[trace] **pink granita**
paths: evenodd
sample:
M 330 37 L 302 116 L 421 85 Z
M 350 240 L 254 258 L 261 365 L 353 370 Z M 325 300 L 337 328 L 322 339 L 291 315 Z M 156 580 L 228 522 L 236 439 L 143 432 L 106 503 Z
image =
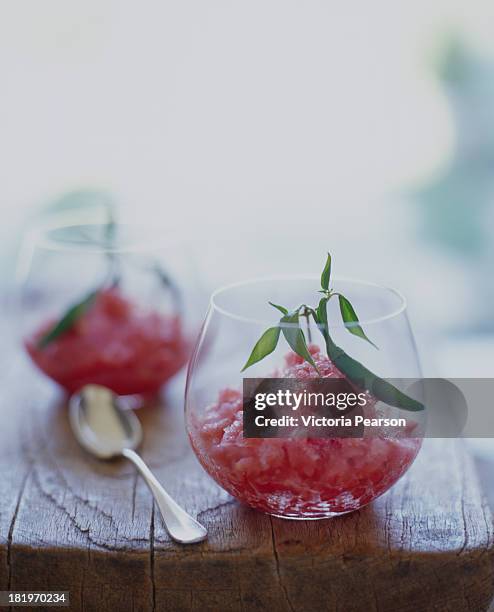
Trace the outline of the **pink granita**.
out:
M 236 389 L 225 389 L 220 392 L 217 402 L 207 407 L 201 414 L 188 414 L 188 430 L 192 445 L 203 467 L 223 488 L 236 498 L 254 508 L 276 515 L 291 518 L 323 518 L 355 510 L 367 504 L 390 488 L 410 467 L 421 446 L 421 439 L 402 435 L 389 436 L 389 431 L 362 438 L 288 438 L 266 439 L 243 438 L 243 416 L 242 393 Z M 317 378 L 315 369 L 293 352 L 285 356 L 286 368 L 276 376 L 303 379 Z M 310 351 L 323 377 L 342 377 L 342 374 L 316 346 L 311 346 Z M 370 410 L 374 411 L 374 403 L 370 402 Z
M 184 334 L 182 322 L 179 316 L 165 315 L 155 310 L 142 307 L 126 296 L 117 287 L 99 291 L 91 308 L 69 329 L 44 348 L 39 347 L 38 342 L 54 323 L 53 319 L 46 321 L 25 340 L 25 346 L 31 358 L 39 369 L 71 393 L 90 383 L 103 385 L 122 395 L 138 394 L 147 395 L 155 394 L 188 360 L 190 344 Z

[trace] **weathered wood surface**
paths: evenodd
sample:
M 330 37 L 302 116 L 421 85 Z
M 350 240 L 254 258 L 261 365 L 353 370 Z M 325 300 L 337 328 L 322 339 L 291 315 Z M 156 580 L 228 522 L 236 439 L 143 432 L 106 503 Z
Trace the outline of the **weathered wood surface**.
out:
M 286 521 L 252 511 L 232 500 L 205 475 L 190 452 L 183 431 L 180 380 L 167 392 L 164 405 L 139 411 L 146 437 L 141 452 L 167 489 L 208 527 L 210 535 L 207 542 L 184 548 L 171 542 L 142 480 L 126 461 L 99 462 L 86 455 L 73 440 L 60 394 L 21 358 L 2 380 L 0 432 L 0 589 L 35 590 L 69 590 L 72 610 L 165 610 L 175 612 L 194 610 L 221 612 L 242 610 L 303 611 L 471 611 L 486 610 L 494 592 L 492 518 L 482 496 L 470 458 L 457 441 L 428 441 L 408 475 L 380 500 L 360 511 L 335 520 L 306 522 Z

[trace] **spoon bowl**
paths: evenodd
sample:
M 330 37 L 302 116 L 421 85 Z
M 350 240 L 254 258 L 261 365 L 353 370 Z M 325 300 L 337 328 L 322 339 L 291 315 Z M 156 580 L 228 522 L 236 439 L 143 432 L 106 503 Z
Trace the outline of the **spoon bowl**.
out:
M 69 417 L 73 431 L 82 447 L 99 459 L 110 459 L 121 455 L 124 449 L 136 449 L 142 441 L 142 428 L 139 420 L 131 410 L 124 410 L 119 403 L 118 397 L 105 387 L 94 385 L 88 385 L 78 394 L 73 396 L 69 409 Z

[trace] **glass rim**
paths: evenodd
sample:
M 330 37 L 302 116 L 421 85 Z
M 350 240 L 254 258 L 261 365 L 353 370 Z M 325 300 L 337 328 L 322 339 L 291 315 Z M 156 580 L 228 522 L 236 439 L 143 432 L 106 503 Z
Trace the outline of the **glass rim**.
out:
M 315 280 L 318 284 L 320 281 L 320 274 L 313 274 L 306 274 L 263 276 L 227 284 L 219 287 L 212 293 L 209 302 L 210 310 L 215 311 L 234 320 L 257 325 L 273 325 L 273 321 L 271 320 L 243 316 L 221 306 L 217 302 L 217 298 L 231 290 L 238 288 L 265 282 L 288 281 L 303 281 Z M 329 323 L 329 329 L 355 327 L 359 325 L 370 325 L 383 322 L 395 318 L 407 310 L 407 301 L 404 295 L 398 290 L 394 288 L 369 281 L 343 276 L 335 276 L 331 279 L 336 282 L 345 282 L 357 285 L 381 290 L 394 295 L 399 301 L 399 305 L 395 308 L 378 317 L 366 318 L 359 318 L 359 323 Z M 297 324 L 285 323 L 281 327 L 297 327 Z
M 136 238 L 129 241 L 130 243 L 110 245 L 91 241 L 90 236 L 86 241 L 53 236 L 49 234 L 58 230 L 82 228 L 103 228 L 109 224 L 102 222 L 70 223 L 55 222 L 37 226 L 30 229 L 25 233 L 23 243 L 31 245 L 31 247 L 59 252 L 111 253 L 141 253 L 149 251 L 164 250 L 178 243 L 177 239 L 170 236 L 165 226 L 140 223 L 133 223 L 117 222 L 113 225 L 117 228 L 124 228 L 134 234 Z

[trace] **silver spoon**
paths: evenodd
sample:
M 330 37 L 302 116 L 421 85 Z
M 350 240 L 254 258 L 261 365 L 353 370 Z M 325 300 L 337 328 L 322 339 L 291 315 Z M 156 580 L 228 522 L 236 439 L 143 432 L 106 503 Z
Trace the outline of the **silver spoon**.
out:
M 194 543 L 204 540 L 207 536 L 206 529 L 182 509 L 163 488 L 141 458 L 135 451 L 142 439 L 142 429 L 139 421 L 131 410 L 123 410 L 119 404 L 117 395 L 105 387 L 96 385 L 87 385 L 71 397 L 69 405 L 69 418 L 74 433 L 81 446 L 98 458 L 105 459 L 122 456 L 132 461 L 151 491 L 158 505 L 168 532 L 173 539 L 181 543 Z

